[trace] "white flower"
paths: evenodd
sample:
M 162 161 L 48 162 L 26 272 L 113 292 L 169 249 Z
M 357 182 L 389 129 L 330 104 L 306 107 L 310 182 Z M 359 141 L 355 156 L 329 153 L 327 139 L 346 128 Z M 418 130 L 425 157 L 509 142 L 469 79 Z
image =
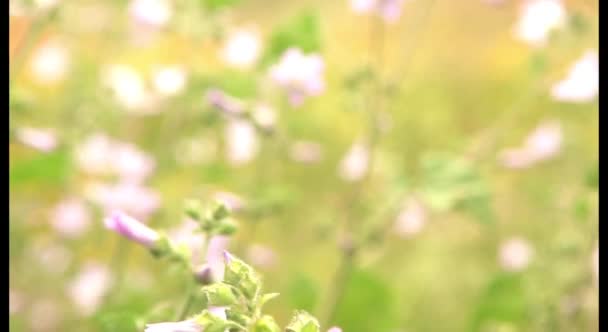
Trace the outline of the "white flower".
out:
M 67 237 L 77 237 L 83 234 L 90 226 L 90 215 L 88 210 L 82 201 L 74 198 L 70 198 L 61 202 L 53 209 L 51 219 L 52 224 L 56 231 L 60 234 Z
M 252 112 L 252 116 L 255 122 L 261 127 L 266 129 L 270 129 L 275 126 L 276 118 L 276 113 L 271 107 L 261 104 L 263 105 L 257 105 Z
M 394 23 L 399 19 L 404 0 L 351 0 L 350 3 L 353 11 L 358 14 L 362 14 L 373 13 L 380 16 L 385 22 L 390 23 Z
M 186 321 L 174 322 L 165 322 L 161 323 L 147 324 L 144 332 L 202 332 L 203 330 L 201 326 L 197 324 L 194 320 L 184 320 Z
M 562 130 L 560 124 L 554 121 L 547 121 L 538 126 L 526 139 L 524 146 L 505 150 L 501 155 L 502 162 L 506 167 L 513 168 L 522 168 L 529 167 L 539 162 L 547 160 L 552 158 L 558 154 L 561 148 L 562 142 Z
M 58 40 L 49 40 L 42 45 L 35 53 L 31 61 L 31 70 L 37 82 L 43 84 L 51 84 L 62 80 L 65 76 L 68 70 L 69 64 L 69 55 L 68 50 L 64 44 Z
M 181 92 L 185 86 L 186 82 L 186 73 L 183 68 L 176 66 L 171 66 L 162 68 L 155 73 L 154 78 L 154 85 L 157 92 L 162 95 L 169 96 L 175 95 Z
M 259 143 L 255 128 L 248 122 L 244 120 L 230 120 L 225 129 L 225 137 L 227 144 L 227 157 L 230 162 L 236 165 L 244 164 L 252 160 L 256 155 L 259 149 Z
M 521 10 L 520 17 L 515 30 L 516 37 L 521 40 L 535 46 L 543 45 L 546 41 L 549 33 L 554 29 L 559 27 L 564 24 L 566 17 L 566 12 L 560 0 L 526 0 Z
M 369 161 L 369 150 L 366 145 L 359 143 L 354 143 L 351 147 L 344 158 L 342 160 L 339 166 L 339 174 L 344 180 L 349 181 L 357 181 L 361 179 L 366 175 L 368 171 Z
M 322 158 L 322 150 L 321 145 L 315 142 L 305 141 L 297 141 L 292 144 L 289 153 L 291 159 L 297 162 L 304 163 L 315 163 L 319 162 Z
M 403 237 L 410 237 L 420 232 L 426 223 L 427 212 L 421 202 L 411 197 L 404 205 L 396 220 L 394 227 L 396 233 Z
M 598 95 L 599 89 L 599 60 L 597 51 L 589 50 L 573 65 L 569 72 L 567 77 L 554 85 L 551 90 L 552 97 L 559 101 L 565 102 L 582 103 L 592 101 Z
M 134 68 L 124 65 L 113 65 L 108 68 L 105 74 L 105 82 L 110 88 L 119 102 L 129 111 L 136 114 L 144 114 L 152 112 L 151 107 L 155 97 L 147 91 L 143 78 L 140 75 Z
M 156 27 L 162 27 L 168 23 L 172 15 L 172 10 L 170 1 L 164 0 L 132 0 L 129 9 L 130 15 L 139 23 Z
M 247 68 L 251 66 L 255 63 L 259 56 L 261 48 L 261 44 L 259 36 L 257 32 L 243 29 L 239 29 L 239 30 L 232 32 L 222 51 L 221 56 L 224 62 L 232 66 L 239 68 Z
M 512 238 L 503 243 L 500 248 L 499 257 L 500 264 L 505 270 L 514 272 L 523 270 L 528 266 L 533 255 L 533 249 L 525 239 L 521 238 Z
M 22 143 L 40 151 L 47 152 L 53 151 L 58 145 L 57 138 L 53 130 L 49 129 L 25 128 L 21 128 L 17 130 L 16 136 Z
M 109 290 L 112 282 L 109 269 L 103 265 L 95 263 L 87 263 L 82 269 L 76 278 L 69 283 L 67 291 L 77 310 L 83 315 L 87 316 L 93 314 L 102 302 L 103 298 Z
M 289 102 L 295 106 L 302 104 L 305 98 L 311 96 L 316 96 L 322 93 L 325 88 L 325 84 L 323 76 L 324 72 L 324 62 L 320 55 L 316 54 L 304 55 L 300 49 L 294 48 L 289 48 L 282 56 L 279 63 L 270 68 L 270 76 L 277 84 L 287 90 Z

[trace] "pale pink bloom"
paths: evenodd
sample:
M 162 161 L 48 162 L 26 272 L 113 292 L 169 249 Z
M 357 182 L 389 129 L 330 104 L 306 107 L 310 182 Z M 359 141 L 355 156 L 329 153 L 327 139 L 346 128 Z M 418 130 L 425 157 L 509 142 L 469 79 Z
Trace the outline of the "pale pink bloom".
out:
M 245 106 L 243 102 L 233 97 L 228 95 L 222 91 L 215 88 L 210 88 L 206 93 L 206 99 L 209 104 L 215 108 L 229 115 L 239 115 L 245 112 Z
M 110 289 L 112 279 L 110 271 L 106 266 L 96 263 L 87 263 L 82 269 L 74 280 L 69 283 L 67 291 L 77 310 L 84 316 L 88 316 L 94 313 L 101 304 L 104 297 Z
M 499 261 L 503 269 L 514 272 L 520 271 L 526 268 L 529 264 L 533 256 L 533 250 L 529 243 L 525 239 L 516 237 L 508 240 L 501 244 L 499 254 Z
M 330 328 L 327 332 L 342 332 L 342 329 L 338 327 L 334 327 Z
M 106 228 L 110 229 L 132 241 L 139 243 L 148 248 L 152 248 L 160 238 L 160 235 L 154 230 L 137 220 L 121 212 L 115 212 L 110 217 L 105 219 L 104 221 Z
M 144 332 L 203 332 L 203 327 L 198 324 L 193 320 L 184 320 L 186 321 L 172 322 L 165 322 L 159 323 L 147 324 Z
M 111 89 L 119 103 L 123 105 L 126 110 L 134 114 L 151 114 L 155 112 L 153 105 L 156 97 L 149 92 L 141 75 L 132 67 L 124 65 L 113 65 L 108 68 L 104 74 L 104 80 L 106 85 Z
M 324 62 L 320 55 L 316 54 L 305 55 L 299 48 L 289 48 L 282 56 L 278 63 L 270 68 L 270 75 L 276 84 L 286 89 L 290 104 L 296 106 L 302 104 L 305 98 L 311 96 L 317 96 L 321 94 L 325 88 L 324 73 Z
M 261 44 L 259 35 L 256 31 L 244 29 L 240 29 L 231 33 L 222 51 L 221 56 L 224 62 L 232 66 L 239 68 L 247 68 L 254 65 L 260 54 L 261 48 Z
M 191 254 L 191 260 L 194 265 L 197 265 L 201 263 L 203 258 L 202 254 L 202 250 L 205 240 L 202 234 L 198 233 L 197 230 L 199 226 L 196 222 L 190 219 L 186 219 L 179 227 L 171 231 L 169 235 L 173 242 L 187 246 L 190 250 Z
M 40 243 L 35 243 L 29 250 L 28 255 L 38 262 L 46 272 L 48 272 L 59 275 L 66 271 L 72 261 L 73 257 L 72 253 L 65 247 L 58 244 L 51 244 L 47 245 Z
M 385 22 L 390 23 L 394 23 L 400 18 L 401 14 L 402 7 L 405 0 L 350 0 L 351 7 L 354 12 L 358 14 L 374 14 L 380 16 Z
M 35 149 L 39 150 L 43 152 L 50 152 L 54 150 L 58 145 L 58 141 L 53 129 L 29 128 L 27 127 L 18 129 L 16 134 L 18 139 L 24 144 Z
M 229 210 L 235 212 L 240 210 L 244 208 L 246 203 L 243 198 L 233 193 L 224 191 L 218 191 L 213 194 L 214 199 L 219 201 L 226 205 Z
M 78 199 L 74 198 L 69 198 L 56 205 L 51 214 L 51 223 L 55 230 L 60 234 L 67 237 L 77 237 L 83 234 L 90 227 L 90 214 L 84 203 Z
M 323 156 L 321 145 L 315 142 L 307 141 L 295 141 L 290 148 L 289 154 L 291 159 L 297 162 L 310 164 L 320 162 Z
M 599 89 L 599 60 L 597 51 L 589 50 L 572 66 L 566 78 L 553 85 L 551 92 L 552 97 L 559 101 L 566 102 L 579 103 L 590 102 L 598 95 Z
M 394 229 L 397 234 L 403 237 L 410 237 L 420 232 L 425 225 L 427 216 L 427 211 L 420 201 L 414 198 L 410 198 L 405 203 L 395 222 Z
M 276 253 L 270 248 L 262 245 L 256 244 L 252 244 L 248 249 L 247 253 L 248 261 L 255 266 L 262 268 L 271 268 L 276 265 L 277 257 Z
M 58 331 L 57 327 L 60 323 L 62 313 L 59 308 L 63 307 L 58 303 L 50 299 L 40 299 L 33 303 L 29 309 L 29 326 L 31 331 L 44 332 Z
M 347 181 L 357 181 L 363 178 L 367 174 L 369 165 L 369 150 L 365 144 L 355 142 L 340 163 L 339 168 L 339 174 L 341 178 Z
M 230 238 L 226 236 L 213 236 L 209 241 L 206 258 L 207 264 L 212 271 L 213 279 L 216 280 L 222 280 L 224 271 L 225 260 L 224 255 L 225 250 L 228 248 Z
M 160 204 L 160 195 L 155 191 L 135 183 L 128 183 L 124 182 L 116 184 L 104 184 L 96 183 L 89 185 L 86 189 L 86 193 L 90 200 L 99 205 L 107 212 L 115 210 L 123 210 L 134 215 L 139 218 L 145 219 L 159 208 Z
M 155 89 L 159 94 L 167 96 L 172 96 L 177 94 L 181 92 L 184 88 L 186 84 L 187 75 L 184 69 L 178 66 L 170 66 L 159 69 L 155 72 L 153 81 Z
M 76 150 L 76 160 L 81 169 L 88 173 L 99 175 L 119 175 L 124 181 L 135 182 L 143 180 L 151 174 L 155 167 L 155 163 L 153 159 L 134 145 L 130 143 L 119 142 L 110 138 L 103 134 L 94 134 L 84 141 Z
M 529 167 L 539 162 L 553 158 L 560 152 L 562 143 L 562 130 L 560 124 L 554 121 L 546 121 L 537 127 L 527 138 L 524 145 L 518 148 L 513 148 L 505 150 L 501 155 L 501 160 L 506 167 L 513 168 L 522 168 Z
M 67 47 L 59 40 L 52 39 L 46 42 L 36 50 L 31 61 L 31 70 L 37 82 L 43 84 L 52 84 L 62 80 L 68 72 L 69 62 L 69 53 Z
M 165 26 L 169 21 L 173 12 L 170 1 L 166 0 L 132 0 L 129 8 L 129 12 L 133 19 L 138 23 L 157 28 Z
M 269 105 L 258 105 L 254 108 L 252 112 L 252 116 L 256 124 L 265 129 L 272 129 L 276 122 L 276 114 L 275 110 L 268 106 Z
M 25 301 L 21 293 L 13 289 L 9 289 L 9 311 L 10 315 L 13 315 L 18 313 L 22 310 Z
M 257 155 L 259 148 L 259 143 L 255 127 L 245 120 L 236 119 L 238 120 L 230 120 L 225 127 L 225 137 L 227 145 L 227 157 L 230 162 L 235 165 L 241 165 L 250 162 Z
M 525 0 L 521 10 L 519 20 L 515 29 L 515 34 L 517 38 L 525 42 L 534 46 L 541 46 L 546 43 L 549 33 L 553 30 L 563 25 L 566 19 L 566 13 L 561 0 Z

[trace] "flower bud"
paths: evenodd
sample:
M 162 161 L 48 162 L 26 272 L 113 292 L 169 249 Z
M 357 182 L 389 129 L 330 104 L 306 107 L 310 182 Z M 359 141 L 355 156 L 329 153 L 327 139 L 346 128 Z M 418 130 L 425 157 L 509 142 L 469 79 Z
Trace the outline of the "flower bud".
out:
M 116 212 L 110 217 L 105 219 L 105 226 L 110 229 L 132 241 L 139 243 L 148 248 L 152 248 L 156 242 L 160 239 L 160 235 L 154 230 L 137 220 L 121 212 Z
M 200 267 L 194 272 L 194 276 L 197 282 L 202 283 L 200 284 L 206 285 L 210 284 L 214 282 L 213 274 L 212 270 L 208 264 L 205 264 Z

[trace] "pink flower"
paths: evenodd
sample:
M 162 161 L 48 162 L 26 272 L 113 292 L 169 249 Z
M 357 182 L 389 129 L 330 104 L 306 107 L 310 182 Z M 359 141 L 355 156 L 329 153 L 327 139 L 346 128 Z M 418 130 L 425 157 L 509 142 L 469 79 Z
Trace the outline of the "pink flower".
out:
M 225 259 L 225 251 L 228 247 L 229 241 L 229 237 L 223 236 L 215 236 L 207 240 L 210 241 L 208 246 L 207 257 L 206 257 L 208 266 L 211 268 L 214 280 L 222 280 L 223 278 L 224 267 Z
M 330 328 L 327 332 L 342 332 L 342 329 L 338 327 L 334 327 Z
M 558 154 L 561 148 L 562 140 L 562 133 L 560 123 L 552 121 L 547 121 L 538 126 L 527 138 L 524 145 L 522 147 L 507 149 L 501 155 L 502 162 L 506 167 L 513 168 L 522 168 L 529 167 L 539 162 L 547 160 L 552 158 Z
M 59 203 L 53 210 L 51 220 L 53 226 L 58 233 L 67 237 L 77 237 L 86 231 L 90 225 L 90 215 L 88 210 L 82 201 L 74 198 L 70 198 Z
M 304 55 L 300 49 L 296 48 L 289 48 L 283 55 L 278 63 L 270 68 L 270 75 L 274 82 L 285 89 L 288 94 L 289 101 L 294 107 L 302 104 L 305 98 L 311 96 L 317 96 L 321 94 L 325 88 L 325 84 L 323 76 L 324 72 L 324 62 L 320 55 L 316 54 Z
M 111 276 L 110 272 L 106 266 L 95 263 L 88 263 L 83 268 L 79 274 L 68 286 L 68 293 L 76 308 L 81 314 L 87 316 L 93 314 L 102 302 L 103 298 L 109 290 L 111 285 Z
M 410 237 L 420 232 L 423 228 L 426 222 L 427 212 L 422 203 L 411 197 L 404 205 L 396 220 L 394 227 L 396 233 L 403 237 Z
M 569 72 L 567 77 L 554 85 L 551 90 L 551 95 L 555 100 L 563 102 L 582 103 L 592 101 L 597 95 L 599 91 L 599 62 L 598 55 L 596 51 L 589 50 L 573 65 Z
M 533 249 L 525 239 L 516 237 L 508 240 L 501 245 L 499 255 L 499 260 L 501 265 L 505 270 L 515 272 L 523 270 L 528 266 L 533 254 Z
M 28 146 L 43 152 L 50 152 L 54 150 L 58 145 L 57 138 L 54 132 L 50 129 L 43 129 L 29 128 L 21 128 L 17 130 L 17 138 L 24 144 Z
M 245 106 L 243 102 L 235 98 L 228 95 L 222 91 L 218 89 L 213 88 L 206 91 L 206 99 L 209 104 L 213 107 L 229 115 L 238 115 L 242 114 L 245 110 Z
M 344 180 L 353 182 L 361 179 L 368 173 L 369 159 L 369 151 L 366 145 L 359 143 L 354 143 L 350 149 L 342 160 L 339 166 L 339 174 Z
M 168 22 L 172 15 L 172 10 L 170 1 L 164 0 L 132 0 L 129 9 L 130 14 L 136 22 L 153 27 L 159 28 L 165 26 Z
M 351 7 L 354 12 L 358 14 L 367 14 L 372 13 L 377 15 L 381 17 L 385 22 L 390 23 L 394 23 L 398 20 L 401 15 L 402 6 L 405 0 L 351 0 Z
M 121 212 L 115 212 L 110 217 L 105 219 L 105 224 L 107 228 L 127 238 L 132 241 L 139 243 L 148 248 L 152 248 L 156 241 L 160 239 L 160 235 L 154 230 L 137 220 Z

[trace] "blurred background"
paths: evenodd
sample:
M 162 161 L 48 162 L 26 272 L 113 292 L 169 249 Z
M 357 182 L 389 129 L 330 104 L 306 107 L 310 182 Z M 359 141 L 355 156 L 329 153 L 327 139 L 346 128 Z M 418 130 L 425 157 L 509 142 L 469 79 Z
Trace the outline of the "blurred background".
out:
M 143 331 L 141 323 L 171 320 L 185 293 L 187 276 L 104 228 L 103 219 L 111 210 L 121 209 L 191 247 L 196 260 L 203 240 L 183 213 L 184 199 L 224 200 L 240 224 L 238 232 L 223 245 L 261 271 L 267 291 L 282 293 L 267 309 L 284 326 L 294 309 L 305 309 L 318 316 L 326 328 L 337 324 L 346 332 L 479 331 L 598 331 L 598 0 L 561 0 L 292 0 L 108 0 L 104 1 L 10 0 L 10 291 L 10 330 L 15 331 Z

